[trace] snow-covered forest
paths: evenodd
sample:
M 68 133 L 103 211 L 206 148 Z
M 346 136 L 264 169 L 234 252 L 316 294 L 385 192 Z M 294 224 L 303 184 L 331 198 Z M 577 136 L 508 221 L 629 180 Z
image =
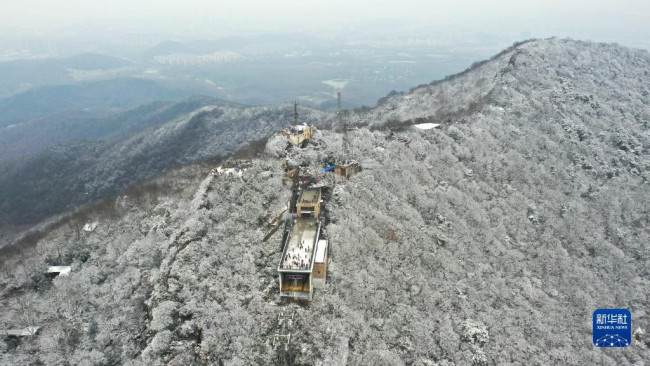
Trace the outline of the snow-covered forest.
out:
M 13 240 L 12 231 L 18 231 L 53 216 L 63 214 L 84 204 L 115 195 L 122 190 L 173 168 L 199 160 L 213 160 L 230 154 L 256 141 L 264 139 L 281 128 L 291 119 L 292 104 L 250 107 L 221 102 L 201 107 L 189 113 L 183 113 L 186 105 L 199 103 L 189 101 L 176 104 L 170 108 L 177 112 L 164 114 L 171 119 L 149 125 L 134 134 L 126 133 L 98 140 L 89 139 L 61 141 L 49 146 L 44 152 L 14 160 L 0 160 L 0 247 Z M 301 106 L 301 113 L 305 119 L 320 125 L 330 120 L 333 114 Z M 136 118 L 140 111 L 124 113 L 124 118 Z
M 650 358 L 650 250 L 650 181 L 650 56 L 647 52 L 611 45 L 552 39 L 519 44 L 459 75 L 386 98 L 374 109 L 344 113 L 342 121 L 359 129 L 320 129 L 305 149 L 290 146 L 283 136 L 272 135 L 262 153 L 237 158 L 253 158 L 242 177 L 208 174 L 213 167 L 205 163 L 182 166 L 81 211 L 54 225 L 50 231 L 0 258 L 0 330 L 39 325 L 36 337 L 0 338 L 0 364 L 141 365 L 503 365 L 644 365 Z M 348 181 L 326 189 L 324 234 L 330 241 L 327 286 L 308 304 L 279 299 L 276 267 L 281 255 L 280 232 L 263 243 L 266 223 L 283 210 L 292 192 L 284 179 L 284 159 L 291 165 L 316 169 L 331 161 L 357 160 L 364 169 Z M 596 308 L 628 308 L 633 315 L 633 345 L 624 349 L 598 349 L 591 344 L 591 315 Z M 295 312 L 289 349 L 272 347 L 280 313 Z M 72 265 L 71 275 L 49 279 L 45 272 L 48 265 Z M 406 126 L 419 120 L 444 124 L 442 130 L 417 131 Z M 94 231 L 84 231 L 84 225 L 97 222 Z

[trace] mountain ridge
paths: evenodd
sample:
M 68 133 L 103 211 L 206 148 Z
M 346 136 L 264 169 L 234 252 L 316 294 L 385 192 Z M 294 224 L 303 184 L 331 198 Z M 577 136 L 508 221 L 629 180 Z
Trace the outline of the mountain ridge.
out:
M 0 128 L 31 121 L 68 110 L 92 110 L 102 105 L 102 110 L 111 110 L 124 111 L 142 104 L 165 100 L 177 101 L 192 96 L 188 92 L 180 90 L 172 90 L 153 80 L 130 77 L 123 77 L 109 80 L 87 82 L 74 85 L 52 85 L 26 91 L 16 95 L 0 99 L 0 107 L 4 112 L 0 119 Z
M 112 195 L 137 182 L 151 177 L 173 167 L 194 161 L 229 154 L 245 146 L 252 141 L 262 139 L 290 122 L 291 105 L 245 107 L 234 103 L 223 102 L 202 107 L 187 114 L 177 115 L 171 120 L 132 135 L 104 140 L 81 140 L 56 143 L 38 154 L 19 160 L 0 162 L 0 185 L 4 187 L 0 194 L 0 200 L 5 208 L 0 216 L 0 223 L 16 225 L 32 224 L 51 215 L 57 214 L 81 204 Z M 333 116 L 328 113 L 301 106 L 301 113 L 306 120 L 325 121 Z
M 508 53 L 448 82 L 431 85 L 404 96 L 393 96 L 375 110 L 346 113 L 342 122 L 361 127 L 339 132 L 320 128 L 305 149 L 292 148 L 281 134 L 271 135 L 262 153 L 253 157 L 242 177 L 209 174 L 210 166 L 187 165 L 158 178 L 158 184 L 108 200 L 102 209 L 88 212 L 47 233 L 23 253 L 5 262 L 0 277 L 0 297 L 10 311 L 0 314 L 0 327 L 19 327 L 21 317 L 43 327 L 40 336 L 15 343 L 0 340 L 0 364 L 67 361 L 74 364 L 182 365 L 187 364 L 441 365 L 538 364 L 640 364 L 650 357 L 650 340 L 642 331 L 650 326 L 650 257 L 646 248 L 650 235 L 648 181 L 650 170 L 649 98 L 643 93 L 650 80 L 648 53 L 615 46 L 560 40 L 528 42 L 510 70 Z M 326 162 L 357 160 L 364 169 L 346 182 L 326 189 L 324 235 L 330 242 L 327 288 L 317 292 L 315 301 L 301 305 L 279 300 L 276 269 L 281 255 L 278 235 L 262 243 L 268 221 L 284 209 L 291 192 L 283 164 L 318 172 Z M 630 309 L 634 319 L 634 344 L 620 352 L 605 352 L 591 345 L 591 318 L 594 308 L 620 307 Z M 248 116 L 250 131 L 266 131 L 255 116 L 261 110 L 242 108 L 239 115 L 217 108 L 194 120 L 188 119 L 160 135 L 179 136 L 189 127 L 188 141 L 228 120 L 224 115 Z M 283 351 L 272 348 L 281 313 L 295 313 L 291 344 Z M 44 280 L 43 265 L 71 264 L 71 276 Z M 418 119 L 444 123 L 444 130 L 416 131 L 402 126 Z M 312 120 L 334 126 L 333 116 L 312 110 Z M 288 105 L 271 120 L 284 119 L 291 110 Z M 84 224 L 98 222 L 94 232 L 82 231 Z
M 642 67 L 650 58 L 648 51 L 623 47 L 615 44 L 585 42 L 566 39 L 550 38 L 541 40 L 531 40 L 517 43 L 487 60 L 476 62 L 474 66 L 458 74 L 413 88 L 409 93 L 404 94 L 398 93 L 381 101 L 378 106 L 359 118 L 364 122 L 370 119 L 384 121 L 392 119 L 402 121 L 419 118 L 440 120 L 444 114 L 453 114 L 461 111 L 457 108 L 486 104 L 481 98 L 491 98 L 491 101 L 502 104 L 517 93 L 515 86 L 535 80 L 542 87 L 548 86 L 550 82 L 568 82 L 564 89 L 593 86 L 588 82 L 573 86 L 570 81 L 576 77 L 573 73 L 589 74 L 592 70 L 584 69 L 592 57 L 602 52 L 604 60 L 615 60 L 620 57 L 639 77 L 647 78 L 648 72 Z M 621 86 L 630 79 L 628 75 L 616 71 L 621 65 L 610 68 L 607 61 L 601 61 L 599 66 L 608 71 L 607 75 L 591 75 L 591 77 L 601 77 L 605 87 L 599 91 L 618 90 L 614 86 Z M 572 57 L 580 57 L 576 70 L 571 70 L 570 60 L 562 59 L 565 51 Z M 460 101 L 454 99 L 461 91 L 458 84 L 467 88 L 471 85 L 473 89 L 469 93 L 465 90 L 464 100 Z M 638 89 L 640 100 L 647 97 L 650 90 L 642 84 Z M 526 71 L 527 63 L 537 66 L 541 76 Z M 428 116 L 422 112 L 420 106 L 433 107 L 433 111 L 427 109 Z M 507 88 L 498 90 L 497 85 Z M 518 57 L 521 67 L 517 67 Z M 395 107 L 399 103 L 402 109 Z M 585 95 L 575 95 L 581 98 Z

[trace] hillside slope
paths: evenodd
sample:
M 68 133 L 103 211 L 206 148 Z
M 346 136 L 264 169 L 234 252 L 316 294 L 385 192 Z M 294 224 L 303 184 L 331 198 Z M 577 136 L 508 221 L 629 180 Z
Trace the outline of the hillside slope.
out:
M 185 166 L 71 219 L 5 262 L 0 277 L 0 299 L 7 311 L 0 314 L 0 329 L 40 324 L 42 333 L 32 339 L 0 341 L 0 364 L 44 363 L 154 365 L 220 364 L 227 365 L 278 364 L 327 365 L 549 365 L 641 365 L 650 358 L 650 338 L 638 331 L 630 348 L 597 350 L 591 343 L 591 314 L 595 308 L 628 308 L 633 314 L 634 329 L 649 330 L 650 279 L 648 175 L 650 171 L 649 99 L 646 91 L 650 66 L 649 53 L 616 46 L 550 39 L 522 44 L 455 78 L 388 98 L 376 110 L 348 116 L 350 122 L 371 124 L 343 134 L 321 130 L 306 149 L 288 148 L 282 136 L 273 136 L 242 178 L 208 175 L 209 166 Z M 266 222 L 286 204 L 290 191 L 281 162 L 285 156 L 290 164 L 316 168 L 332 160 L 357 159 L 364 171 L 327 191 L 324 235 L 331 241 L 327 288 L 308 305 L 279 301 L 275 268 L 280 257 L 279 234 L 262 243 Z M 285 353 L 272 348 L 279 313 L 296 312 L 291 345 Z M 392 140 L 381 126 L 418 118 L 443 122 L 446 129 L 420 132 L 403 128 Z M 48 281 L 43 274 L 45 264 L 73 264 L 72 275 Z M 97 221 L 95 232 L 81 231 L 83 224 Z M 456 106 L 440 106 L 448 95 Z M 469 81 L 487 85 L 478 92 Z
M 0 129 L 0 160 L 10 160 L 40 152 L 52 144 L 72 140 L 93 140 L 122 138 L 142 131 L 148 128 L 162 124 L 209 104 L 214 104 L 214 100 L 204 97 L 196 97 L 179 102 L 169 102 L 159 101 L 140 106 L 129 111 L 106 115 L 97 115 L 91 112 L 81 111 L 70 111 L 57 114 L 41 119 L 33 120 L 8 128 Z
M 352 114 L 349 123 L 394 123 L 419 119 L 448 123 L 462 122 L 463 118 L 478 111 L 485 112 L 484 107 L 505 108 L 508 115 L 523 114 L 536 120 L 542 119 L 575 120 L 595 124 L 600 128 L 612 123 L 611 118 L 620 121 L 647 122 L 650 118 L 647 105 L 650 94 L 648 62 L 650 56 L 647 51 L 627 48 L 616 45 L 557 39 L 553 38 L 541 41 L 528 41 L 517 44 L 488 60 L 476 63 L 464 72 L 427 85 L 422 85 L 412 89 L 409 93 L 390 96 L 381 100 L 379 106 L 364 113 Z
M 4 225 L 18 225 L 33 224 L 43 219 L 98 199 L 106 197 L 173 167 L 198 160 L 227 155 L 254 141 L 264 139 L 288 123 L 292 109 L 290 105 L 246 107 L 228 103 L 220 103 L 209 105 L 187 113 L 176 115 L 170 120 L 150 127 L 141 132 L 102 140 L 75 140 L 56 143 L 39 154 L 19 160 L 0 162 L 0 204 L 3 209 L 0 213 L 0 222 Z M 307 108 L 301 108 L 301 118 L 319 125 L 332 118 L 332 114 Z

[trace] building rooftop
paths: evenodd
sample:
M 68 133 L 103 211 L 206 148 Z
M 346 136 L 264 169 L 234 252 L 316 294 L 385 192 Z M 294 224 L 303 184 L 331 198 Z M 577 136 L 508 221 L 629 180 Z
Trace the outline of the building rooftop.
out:
M 47 272 L 50 273 L 59 273 L 60 276 L 66 276 L 70 274 L 71 270 L 71 266 L 49 266 Z
M 90 223 L 91 222 L 84 224 L 83 230 L 87 232 L 91 232 L 95 230 L 98 224 L 98 222 L 94 222 Z
M 14 336 L 18 337 L 25 336 L 32 336 L 36 335 L 40 327 L 36 326 L 29 326 L 29 327 L 22 329 L 12 329 L 5 331 L 5 334 L 9 336 Z
M 288 239 L 287 239 L 278 270 L 283 272 L 292 271 L 303 271 L 310 272 L 312 267 L 314 256 L 314 250 L 318 241 L 320 229 L 320 221 L 313 219 L 297 219 L 292 226 Z
M 298 200 L 298 203 L 318 203 L 320 200 L 321 193 L 320 189 L 306 189 L 302 191 Z
M 416 128 L 422 130 L 428 130 L 440 127 L 441 126 L 440 124 L 430 123 L 420 123 L 422 124 L 417 124 L 413 126 Z
M 323 263 L 325 260 L 325 254 L 327 247 L 328 243 L 327 240 L 322 240 L 322 239 L 318 241 L 318 245 L 316 251 L 315 258 L 315 262 L 318 263 Z
M 311 127 L 306 124 L 306 123 L 301 124 L 303 125 L 294 125 L 293 128 L 298 131 L 303 131 Z
M 305 123 L 304 124 L 288 126 L 289 127 L 285 128 L 285 132 L 295 135 L 304 134 L 302 133 L 309 132 L 312 128 L 312 126 L 310 126 Z

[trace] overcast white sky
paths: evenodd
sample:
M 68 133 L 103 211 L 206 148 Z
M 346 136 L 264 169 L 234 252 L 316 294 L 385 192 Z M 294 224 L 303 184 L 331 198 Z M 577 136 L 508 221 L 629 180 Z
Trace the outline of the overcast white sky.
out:
M 394 20 L 423 25 L 480 32 L 484 30 L 520 32 L 535 37 L 556 36 L 627 43 L 650 38 L 650 0 L 532 0 L 332 0 L 125 0 L 4 0 L 0 14 L 1 27 L 6 33 L 14 29 L 47 29 L 64 25 L 86 27 L 90 24 L 112 25 L 116 27 L 135 27 L 153 32 L 180 31 L 210 22 L 217 29 L 222 26 L 222 35 L 247 30 L 268 28 L 272 30 L 313 29 L 351 25 L 377 20 Z

